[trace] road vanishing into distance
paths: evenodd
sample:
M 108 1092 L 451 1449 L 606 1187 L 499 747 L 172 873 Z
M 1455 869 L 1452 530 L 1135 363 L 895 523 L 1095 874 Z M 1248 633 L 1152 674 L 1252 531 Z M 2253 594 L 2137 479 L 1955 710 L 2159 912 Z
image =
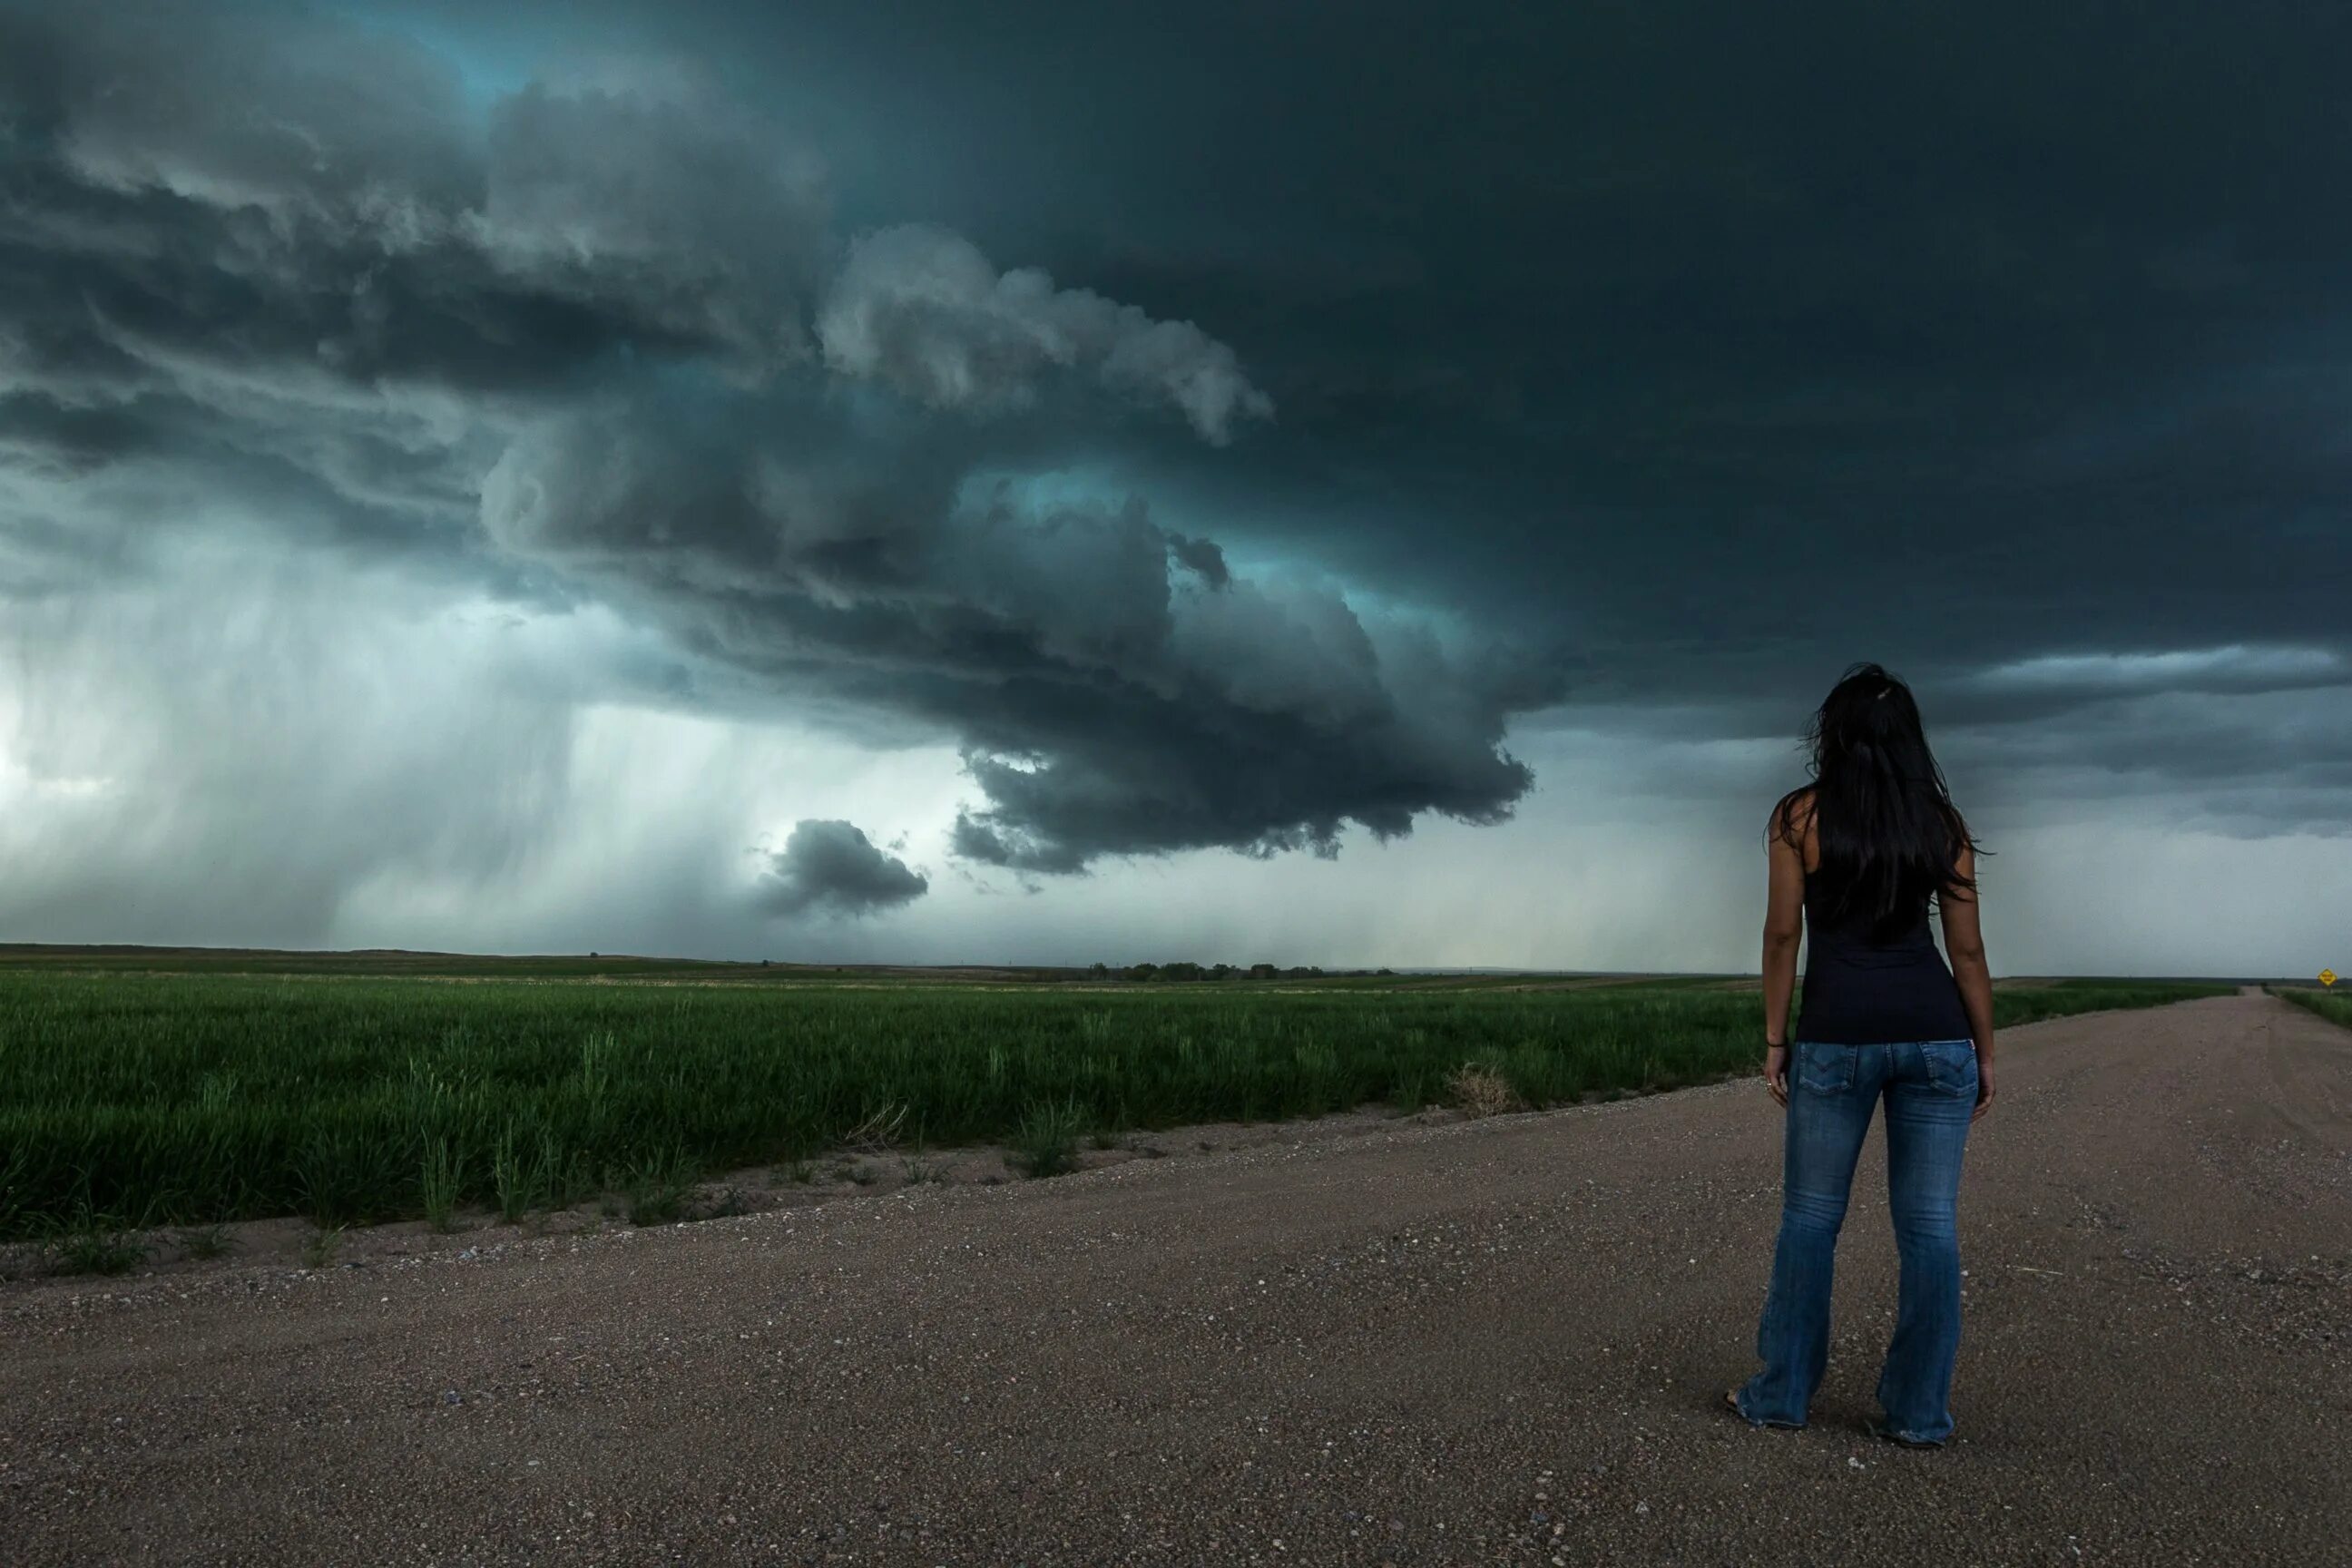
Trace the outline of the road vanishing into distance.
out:
M 1747 1375 L 1779 1209 L 1780 1114 L 1757 1080 L 1548 1112 L 1359 1131 L 998 1186 L 923 1187 L 727 1220 L 312 1271 L 226 1264 L 124 1281 L 51 1280 L 0 1288 L 0 1555 L 6 1563 L 1209 1564 L 2344 1563 L 2352 1525 L 2352 1034 L 2254 991 L 2155 1009 L 2063 1017 L 2003 1034 L 1998 1104 L 1972 1135 L 1961 1205 L 1966 1320 L 1948 1449 L 1915 1454 L 1862 1431 L 1895 1299 L 1880 1132 L 1866 1146 L 1842 1252 L 1831 1373 L 1806 1431 L 1756 1432 L 1719 1409 L 1721 1391 Z

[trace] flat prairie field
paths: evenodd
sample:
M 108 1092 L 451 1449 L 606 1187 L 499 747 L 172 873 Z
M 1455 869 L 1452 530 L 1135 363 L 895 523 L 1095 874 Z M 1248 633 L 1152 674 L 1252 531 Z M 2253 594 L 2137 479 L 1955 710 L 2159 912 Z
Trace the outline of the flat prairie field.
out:
M 706 1173 L 810 1157 L 866 1138 L 920 1150 L 1004 1140 L 1047 1174 L 1076 1139 L 1199 1123 L 1269 1121 L 1385 1105 L 1403 1113 L 1477 1096 L 1491 1109 L 1661 1090 L 1754 1071 L 1760 1047 L 1759 994 L 1725 977 L 1352 976 L 1259 983 L 1025 983 L 745 967 L 646 964 L 583 974 L 572 961 L 477 959 L 265 970 L 268 957 L 238 963 L 162 959 L 0 963 L 0 1240 L 302 1215 L 325 1226 L 429 1216 L 489 1205 L 510 1218 L 615 1191 L 674 1190 Z M 1995 989 L 1999 1025 L 2231 993 L 2223 984 L 2046 981 Z

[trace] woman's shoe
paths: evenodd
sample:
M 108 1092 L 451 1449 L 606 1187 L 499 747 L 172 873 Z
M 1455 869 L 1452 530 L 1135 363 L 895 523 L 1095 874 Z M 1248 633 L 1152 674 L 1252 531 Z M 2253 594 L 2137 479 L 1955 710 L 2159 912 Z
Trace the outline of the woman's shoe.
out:
M 1881 1420 L 1870 1419 L 1865 1422 L 1866 1428 L 1871 1435 L 1901 1447 L 1916 1449 L 1937 1449 L 1945 1446 L 1943 1441 L 1923 1440 L 1896 1433 Z
M 1752 1426 L 1785 1430 L 1800 1430 L 1800 1425 L 1775 1421 L 1759 1421 L 1748 1417 L 1738 1404 L 1737 1388 L 1725 1391 L 1723 1403 L 1729 1412 Z

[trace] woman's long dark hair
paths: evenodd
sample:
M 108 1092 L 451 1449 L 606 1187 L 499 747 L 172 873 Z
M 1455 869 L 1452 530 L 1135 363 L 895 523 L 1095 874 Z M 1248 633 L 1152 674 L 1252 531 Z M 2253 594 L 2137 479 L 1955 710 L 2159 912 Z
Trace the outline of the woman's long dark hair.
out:
M 1820 858 L 1816 877 L 1823 919 L 1836 924 L 1866 927 L 1872 941 L 1888 941 L 1900 934 L 1931 897 L 1976 887 L 1975 879 L 1959 877 L 1955 862 L 1964 847 L 1976 850 L 1927 740 L 1916 701 L 1906 685 L 1874 662 L 1851 667 L 1815 712 L 1807 733 Z M 1801 824 L 1793 819 L 1794 790 L 1777 805 L 1770 832 L 1801 847 Z

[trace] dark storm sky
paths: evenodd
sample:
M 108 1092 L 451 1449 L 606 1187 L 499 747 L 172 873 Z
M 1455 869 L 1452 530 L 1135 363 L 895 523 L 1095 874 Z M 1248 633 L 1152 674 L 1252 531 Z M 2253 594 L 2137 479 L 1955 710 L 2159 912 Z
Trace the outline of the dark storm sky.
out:
M 1430 907 L 1612 833 L 1612 887 L 1711 834 L 1726 869 L 1653 873 L 1633 892 L 1652 967 L 1746 963 L 1751 910 L 1692 922 L 1693 900 L 1746 900 L 1765 806 L 1802 773 L 1789 742 L 1847 662 L 1875 658 L 1913 680 L 1962 804 L 2018 842 L 2020 969 L 2130 958 L 2080 938 L 2101 911 L 2212 877 L 2256 919 L 2219 966 L 2292 969 L 2346 928 L 2352 748 L 2346 497 L 2352 472 L 2351 16 L 2316 5 L 966 5 L 940 0 L 730 5 L 0 7 L 0 606 L 14 623 L 0 774 L 25 863 L 0 934 L 322 942 L 445 937 L 496 947 L 571 937 L 583 884 L 640 946 L 952 955 L 991 946 L 1282 941 L 1231 911 L 1272 899 L 1385 912 L 1290 944 L 1303 957 L 1475 960 Z M 1559 916 L 1491 962 L 1604 963 L 1591 917 Z M 669 777 L 657 758 L 684 724 L 713 750 L 701 778 Z M 2199 952 L 2187 913 L 2133 937 L 2179 968 Z

